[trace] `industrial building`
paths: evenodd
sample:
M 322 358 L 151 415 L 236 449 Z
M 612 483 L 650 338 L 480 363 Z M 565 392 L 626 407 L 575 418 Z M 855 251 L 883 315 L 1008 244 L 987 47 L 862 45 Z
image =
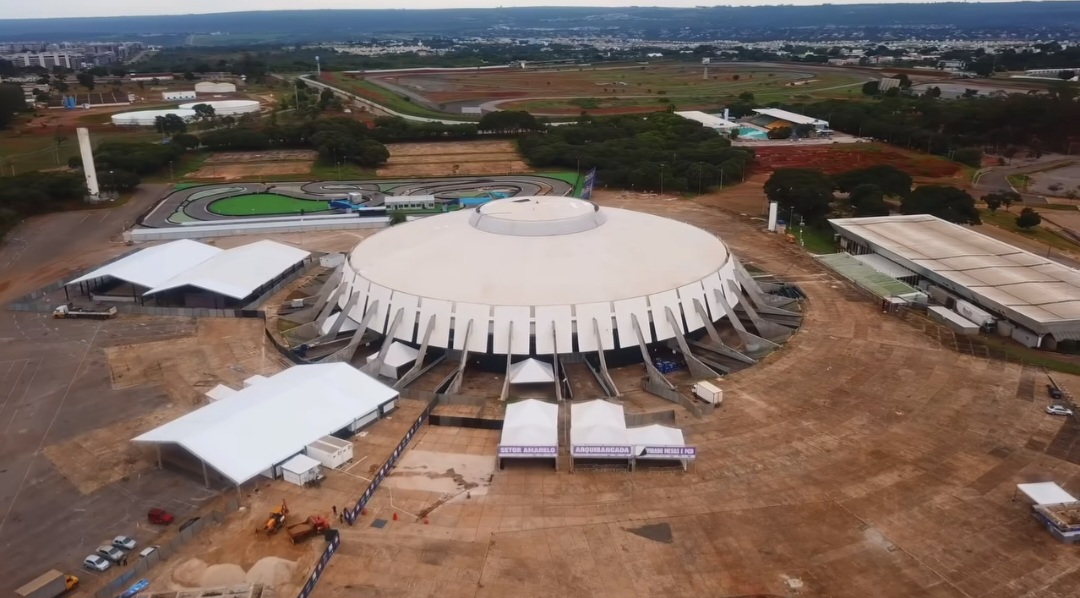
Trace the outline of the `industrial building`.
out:
M 132 302 L 170 307 L 225 309 L 241 308 L 258 299 L 263 293 L 301 269 L 310 256 L 309 252 L 269 240 L 260 241 L 226 250 L 190 240 L 180 240 L 140 250 L 69 281 L 65 288 L 74 286 L 95 301 Z
M 283 465 L 297 455 L 305 454 L 321 466 L 336 467 L 351 458 L 352 451 L 341 442 L 326 437 L 347 438 L 396 408 L 397 392 L 347 364 L 330 363 L 295 366 L 272 376 L 247 381 L 244 388 L 137 437 L 132 441 L 156 446 L 160 466 L 166 463 L 200 475 L 208 487 L 216 481 L 239 485 L 259 476 L 272 479 L 284 476 Z M 290 477 L 303 483 L 312 467 L 292 467 Z M 306 461 L 292 466 L 310 464 Z
M 840 249 L 857 257 L 871 255 L 880 257 L 864 262 L 873 270 L 914 292 L 908 281 L 983 329 L 994 328 L 1003 336 L 1009 336 L 1026 346 L 1054 350 L 1062 343 L 1080 341 L 1080 272 L 1051 260 L 983 235 L 968 227 L 957 225 L 929 215 L 837 219 L 829 220 L 838 235 Z
M 168 101 L 191 100 L 196 99 L 197 95 L 195 90 L 182 90 L 178 91 L 170 91 L 162 92 L 162 96 L 163 100 Z
M 736 278 L 736 264 L 722 241 L 710 233 L 684 223 L 634 211 L 600 207 L 590 202 L 568 197 L 541 196 L 499 199 L 477 207 L 405 223 L 384 230 L 363 241 L 347 256 L 336 302 L 353 322 L 363 322 L 368 330 L 410 344 L 468 351 L 472 354 L 537 356 L 627 349 L 641 357 L 639 348 L 710 328 L 740 302 L 741 287 Z M 657 248 L 662 248 L 663 261 L 658 263 Z
M 769 108 L 752 110 L 757 115 L 751 118 L 750 123 L 770 130 L 781 127 L 794 127 L 798 125 L 812 125 L 817 132 L 829 131 L 829 121 L 809 117 L 785 110 Z
M 724 135 L 730 134 L 731 132 L 740 128 L 739 124 L 728 120 L 727 113 L 722 117 L 698 111 L 678 111 L 675 114 L 689 120 L 701 123 L 704 127 L 712 129 Z
M 225 82 L 203 81 L 195 84 L 195 92 L 200 94 L 221 93 L 234 93 L 238 90 L 234 83 Z

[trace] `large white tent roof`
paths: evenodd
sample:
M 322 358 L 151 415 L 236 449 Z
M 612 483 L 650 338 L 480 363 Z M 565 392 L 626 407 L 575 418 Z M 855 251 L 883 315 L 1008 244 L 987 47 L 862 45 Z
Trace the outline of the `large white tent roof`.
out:
M 558 446 L 558 405 L 534 399 L 529 399 L 509 404 L 506 409 L 500 444 L 508 446 Z
M 630 445 L 630 441 L 625 422 L 624 408 L 620 405 L 598 399 L 591 401 L 571 405 L 571 445 Z
M 287 270 L 310 255 L 307 251 L 269 240 L 262 240 L 218 253 L 152 288 L 147 295 L 185 286 L 195 287 L 237 299 L 243 299 L 259 287 Z
M 657 424 L 630 428 L 626 429 L 632 445 L 639 446 L 681 446 L 685 444 L 683 433 L 681 429 Z
M 190 240 L 179 240 L 142 249 L 73 280 L 66 284 L 74 284 L 102 277 L 111 277 L 143 287 L 152 288 L 161 284 L 173 277 L 223 252 L 222 249 Z
M 528 384 L 553 383 L 555 379 L 553 366 L 545 362 L 533 358 L 529 358 L 522 361 L 515 363 L 510 366 L 510 384 Z
M 1036 483 L 1018 484 L 1017 488 L 1032 500 L 1036 505 L 1050 505 L 1077 502 L 1075 498 L 1057 484 L 1052 482 L 1044 482 L 1042 483 Z
M 178 444 L 236 483 L 240 484 L 284 461 L 312 442 L 346 427 L 397 397 L 397 392 L 347 364 L 330 363 L 296 366 L 270 377 L 267 381 L 243 389 L 228 397 L 210 404 L 135 438 L 136 442 L 167 443 Z

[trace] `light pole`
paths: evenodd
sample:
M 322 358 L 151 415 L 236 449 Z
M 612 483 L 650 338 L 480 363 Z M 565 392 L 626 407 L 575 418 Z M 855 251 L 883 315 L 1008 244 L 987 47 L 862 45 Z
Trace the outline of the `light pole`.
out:
M 660 165 L 660 195 L 662 196 L 664 193 L 664 170 L 666 165 L 662 162 Z

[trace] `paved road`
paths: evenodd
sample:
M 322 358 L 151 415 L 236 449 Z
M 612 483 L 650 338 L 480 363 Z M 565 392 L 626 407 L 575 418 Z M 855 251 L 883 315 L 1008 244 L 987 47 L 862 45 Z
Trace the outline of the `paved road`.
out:
M 350 181 L 327 181 L 307 183 L 298 182 L 269 184 L 259 183 L 235 183 L 199 186 L 177 191 L 167 196 L 143 221 L 143 227 L 158 228 L 180 226 L 179 221 L 169 219 L 180 210 L 190 220 L 206 221 L 233 220 L 235 216 L 224 216 L 211 212 L 210 207 L 214 202 L 236 195 L 268 192 L 320 203 L 342 198 L 349 192 L 384 192 L 396 195 L 435 195 L 488 190 L 504 191 L 513 196 L 530 195 L 563 195 L 572 191 L 572 185 L 557 179 L 536 175 L 518 175 L 424 179 L 389 179 Z
M 1009 176 L 1034 172 L 1043 170 L 1053 165 L 1074 163 L 1078 160 L 1074 157 L 1055 154 L 1049 154 L 1037 159 L 1000 167 L 992 167 L 984 170 L 973 182 L 973 187 L 987 192 L 1018 191 L 1008 181 Z M 1020 193 L 1026 203 L 1046 203 L 1045 198 L 1040 195 L 1028 193 Z

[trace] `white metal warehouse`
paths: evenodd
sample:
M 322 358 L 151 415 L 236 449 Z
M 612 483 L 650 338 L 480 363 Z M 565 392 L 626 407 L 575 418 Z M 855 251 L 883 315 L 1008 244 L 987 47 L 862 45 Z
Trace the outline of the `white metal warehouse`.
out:
M 179 240 L 137 251 L 68 282 L 67 286 L 77 285 L 94 301 L 145 302 L 151 298 L 156 305 L 187 307 L 223 308 L 242 307 L 301 268 L 310 255 L 307 251 L 269 240 L 263 240 L 229 249 L 222 249 L 191 240 Z
M 972 302 L 982 309 L 1021 328 L 1013 332 L 1013 338 L 1030 346 L 1052 349 L 1062 340 L 1080 340 L 1080 272 L 1051 260 L 981 234 L 970 228 L 951 223 L 929 215 L 835 219 L 829 221 L 840 236 L 840 247 L 851 254 L 878 254 L 962 299 Z
M 395 406 L 398 392 L 343 362 L 295 366 L 236 392 L 135 438 L 134 442 L 154 444 L 158 447 L 159 460 L 163 450 L 180 448 L 168 455 L 170 462 L 183 466 L 185 456 L 194 457 L 206 484 L 210 485 L 209 467 L 238 486 L 260 475 L 271 478 L 280 476 L 280 465 L 322 438 L 337 433 L 352 433 L 373 422 Z

